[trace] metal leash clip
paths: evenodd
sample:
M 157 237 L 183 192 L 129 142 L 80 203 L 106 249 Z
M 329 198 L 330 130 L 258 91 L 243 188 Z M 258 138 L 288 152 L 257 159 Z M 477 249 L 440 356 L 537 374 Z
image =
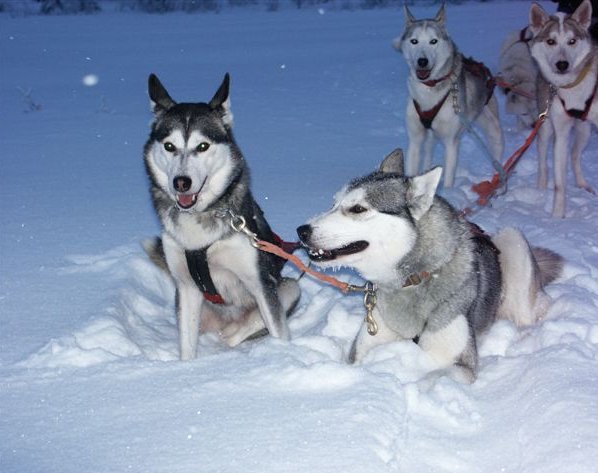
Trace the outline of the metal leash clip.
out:
M 377 303 L 377 298 L 375 285 L 371 282 L 367 282 L 365 286 L 365 292 L 364 299 L 363 303 L 366 310 L 366 316 L 365 321 L 367 325 L 367 331 L 369 335 L 374 336 L 378 333 L 378 326 L 373 315 L 373 311 Z
M 227 212 L 230 217 L 230 225 L 234 231 L 240 233 L 244 233 L 250 240 L 252 246 L 259 249 L 258 236 L 247 227 L 245 218 L 243 216 L 237 215 L 232 211 L 228 210 Z

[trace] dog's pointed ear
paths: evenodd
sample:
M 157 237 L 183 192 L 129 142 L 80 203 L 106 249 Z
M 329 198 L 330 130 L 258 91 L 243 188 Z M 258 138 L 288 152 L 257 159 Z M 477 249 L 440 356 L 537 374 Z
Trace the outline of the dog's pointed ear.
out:
M 385 157 L 380 166 L 379 170 L 384 173 L 394 173 L 404 175 L 404 154 L 402 148 L 397 148 Z
M 230 128 L 232 128 L 233 122 L 233 117 L 231 109 L 230 97 L 229 93 L 230 89 L 230 77 L 229 73 L 226 73 L 222 82 L 219 88 L 209 103 L 209 106 L 214 110 L 220 111 L 225 125 Z
M 150 74 L 148 81 L 148 92 L 150 97 L 152 110 L 156 116 L 166 111 L 177 104 L 169 95 L 165 88 L 155 74 Z
M 434 20 L 441 25 L 444 25 L 446 21 L 446 16 L 445 3 L 443 2 Z
M 583 29 L 589 29 L 592 21 L 592 4 L 590 0 L 584 0 L 571 15 L 571 18 L 578 22 Z
M 405 25 L 408 26 L 415 22 L 417 20 L 411 12 L 406 4 L 403 5 L 405 20 Z
M 407 195 L 407 200 L 413 217 L 418 220 L 430 209 L 442 174 L 442 167 L 436 167 L 422 175 L 410 178 L 409 183 L 410 186 Z
M 548 14 L 538 3 L 534 2 L 530 8 L 529 21 L 529 25 L 532 32 L 535 35 L 540 31 L 543 26 L 550 18 Z

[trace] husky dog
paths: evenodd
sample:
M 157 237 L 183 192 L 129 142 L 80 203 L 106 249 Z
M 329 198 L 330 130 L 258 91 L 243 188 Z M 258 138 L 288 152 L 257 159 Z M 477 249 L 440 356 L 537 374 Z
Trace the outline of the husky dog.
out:
M 552 16 L 545 12 L 539 4 L 533 3 L 530 12 L 530 28 L 534 35 L 530 44 L 531 53 L 538 66 L 543 79 L 539 83 L 538 94 L 541 108 L 549 104 L 549 119 L 552 126 L 544 126 L 540 129 L 538 145 L 539 165 L 538 183 L 540 187 L 547 187 L 547 151 L 551 137 L 554 133 L 554 171 L 555 189 L 553 209 L 552 213 L 554 217 L 564 217 L 566 212 L 566 173 L 569 150 L 569 136 L 573 130 L 575 137 L 572 152 L 572 162 L 577 186 L 595 194 L 593 189 L 584 178 L 581 167 L 581 155 L 588 143 L 591 131 L 591 123 L 598 127 L 598 48 L 592 41 L 588 31 L 592 16 L 592 6 L 589 0 L 584 0 L 572 15 L 557 13 Z
M 495 82 L 490 72 L 483 64 L 464 58 L 448 35 L 445 25 L 445 10 L 443 4 L 434 19 L 416 20 L 405 5 L 406 28 L 401 37 L 395 39 L 393 45 L 405 56 L 409 69 L 408 86 L 411 98 L 407 106 L 407 125 L 409 144 L 407 156 L 408 174 L 412 175 L 420 171 L 420 159 L 423 147 L 424 167 L 429 170 L 436 138 L 444 144 L 445 164 L 444 186 L 450 187 L 454 184 L 461 134 L 474 123 L 485 132 L 493 159 L 501 161 L 504 147 L 502 130 L 500 125 L 497 102 L 493 93 Z
M 506 112 L 517 117 L 517 122 L 520 129 L 533 127 L 538 117 L 536 83 L 538 71 L 529 49 L 529 43 L 532 35 L 528 26 L 519 31 L 510 33 L 503 43 L 500 51 L 499 62 L 501 83 L 499 85 L 506 98 Z
M 560 274 L 562 258 L 548 250 L 532 249 L 522 234 L 513 228 L 506 229 L 493 238 L 488 237 L 480 229 L 464 220 L 444 199 L 435 195 L 442 169 L 437 166 L 423 175 L 404 177 L 401 151 L 397 150 L 384 159 L 379 171 L 352 181 L 337 195 L 332 209 L 298 228 L 299 237 L 314 262 L 323 267 L 351 266 L 377 287 L 377 304 L 373 312 L 379 331 L 375 336 L 368 335 L 366 324 L 359 332 L 349 355 L 349 361 L 361 360 L 371 347 L 397 340 L 413 340 L 455 378 L 469 383 L 475 380 L 478 368 L 477 339 L 498 317 L 507 318 L 519 325 L 530 324 L 545 314 L 551 301 L 542 288 Z
M 146 245 L 146 250 L 154 262 L 167 267 L 175 282 L 181 360 L 195 358 L 201 319 L 201 329 L 218 329 L 231 347 L 265 328 L 274 336 L 285 340 L 290 336 L 286 317 L 298 301 L 300 291 L 296 281 L 280 278 L 284 260 L 253 248 L 249 236 L 234 230 L 233 223 L 239 228 L 244 226 L 263 240 L 275 242 L 276 238 L 249 190 L 249 171 L 244 158 L 233 137 L 228 73 L 210 103 L 176 103 L 153 73 L 149 78 L 149 93 L 155 118 L 144 151 L 145 165 L 150 180 L 153 204 L 163 226 L 162 237 Z

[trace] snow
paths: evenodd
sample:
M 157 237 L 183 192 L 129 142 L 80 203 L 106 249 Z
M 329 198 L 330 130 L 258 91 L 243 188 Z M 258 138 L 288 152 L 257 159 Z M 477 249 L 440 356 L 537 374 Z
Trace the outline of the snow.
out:
M 148 194 L 141 153 L 151 119 L 145 81 L 155 71 L 176 100 L 209 100 L 227 71 L 231 73 L 236 137 L 252 168 L 254 194 L 279 235 L 293 240 L 295 227 L 330 206 L 333 194 L 348 180 L 374 169 L 387 152 L 408 144 L 403 116 L 407 97 L 405 61 L 390 46 L 404 25 L 401 10 L 333 11 L 322 8 L 271 13 L 242 8 L 204 15 L 107 12 L 91 16 L 0 16 L 1 98 L 0 247 L 0 467 L 1 473 L 142 472 L 441 472 L 580 473 L 596 471 L 598 460 L 598 199 L 569 182 L 567 219 L 551 219 L 552 191 L 536 189 L 536 149 L 532 147 L 517 169 L 506 194 L 471 218 L 490 233 L 508 225 L 519 227 L 533 244 L 553 249 L 568 260 L 563 276 L 547 289 L 554 302 L 546 318 L 532 327 L 520 328 L 498 321 L 481 343 L 480 376 L 473 385 L 462 385 L 446 377 L 430 377 L 434 363 L 413 343 L 399 342 L 376 348 L 357 366 L 343 361 L 364 314 L 360 295 L 347 296 L 303 276 L 301 304 L 291 321 L 291 342 L 265 338 L 229 350 L 214 334 L 201 335 L 198 359 L 178 362 L 173 285 L 144 255 L 139 241 L 160 232 Z M 448 5 L 448 27 L 460 48 L 496 71 L 502 38 L 526 23 L 529 2 L 485 2 Z M 464 139 L 456 188 L 442 192 L 459 209 L 473 198 L 469 187 L 494 172 L 473 139 Z M 598 139 L 594 133 L 583 163 L 588 181 L 598 187 Z M 509 155 L 527 136 L 516 128 L 514 117 L 501 115 Z M 436 6 L 414 6 L 416 16 L 434 16 Z M 336 275 L 355 284 L 361 280 L 344 270 Z

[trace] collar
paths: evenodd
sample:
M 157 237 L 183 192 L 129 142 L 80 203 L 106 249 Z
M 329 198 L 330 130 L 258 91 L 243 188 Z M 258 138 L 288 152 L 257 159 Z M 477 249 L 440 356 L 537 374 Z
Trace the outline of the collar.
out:
M 449 73 L 442 77 L 441 78 L 423 81 L 421 81 L 421 83 L 429 87 L 433 87 L 437 85 L 439 83 L 447 79 L 453 74 L 454 68 L 453 66 L 449 72 Z
M 433 274 L 426 271 L 423 271 L 419 273 L 414 273 L 407 277 L 402 287 L 405 288 L 418 285 L 425 281 L 429 280 Z
M 581 83 L 587 76 L 591 71 L 593 66 L 594 61 L 590 58 L 587 63 L 582 70 L 576 80 L 571 83 L 564 86 L 559 87 L 559 88 L 564 89 L 570 89 L 575 87 Z

